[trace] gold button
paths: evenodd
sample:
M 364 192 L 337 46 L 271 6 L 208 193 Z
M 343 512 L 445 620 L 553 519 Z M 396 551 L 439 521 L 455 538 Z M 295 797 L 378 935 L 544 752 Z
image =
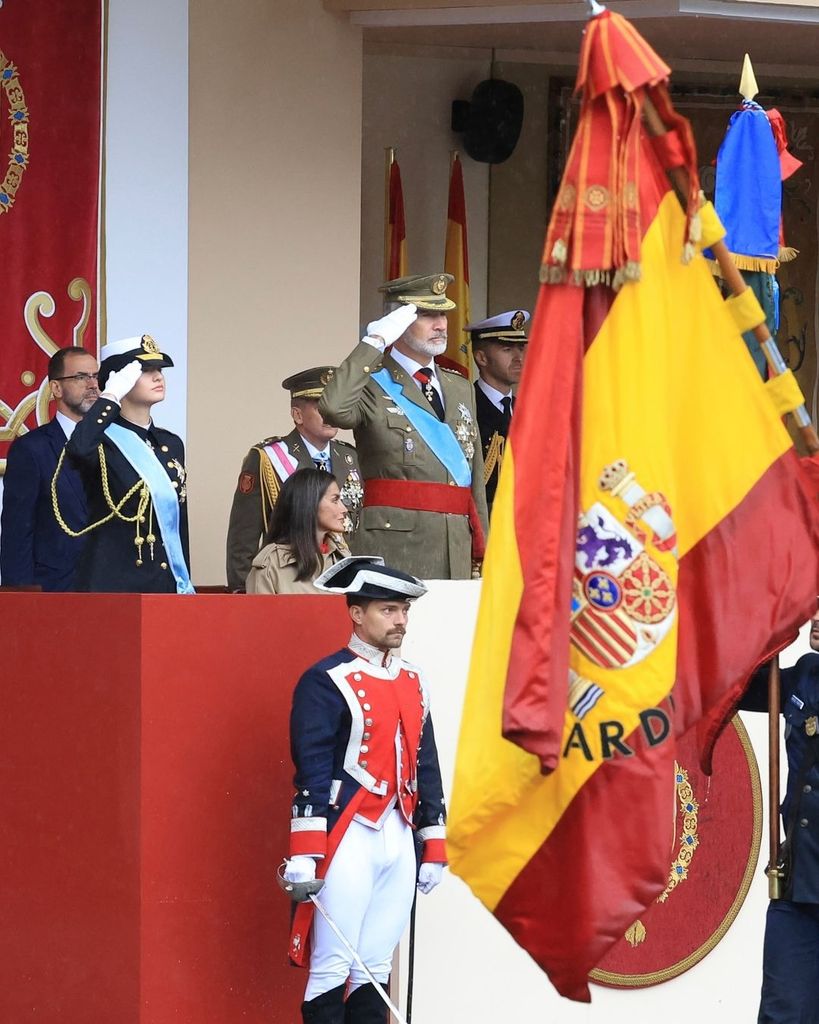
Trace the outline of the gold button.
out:
M 371 733 L 365 731 L 362 735 L 362 739 L 365 741 L 369 741 L 371 738 Z
M 368 366 L 364 366 L 362 370 L 366 373 L 370 372 L 370 367 Z
M 178 488 L 179 486 L 179 482 L 175 480 L 176 481 L 172 481 L 172 485 L 174 488 Z
M 161 447 L 161 451 L 163 452 L 167 452 L 169 451 L 169 447 L 166 445 L 162 445 Z
M 161 567 L 163 570 L 168 568 L 168 566 L 166 562 L 162 562 L 161 565 Z
M 103 419 L 102 418 L 98 418 L 97 421 L 97 423 L 101 424 L 103 423 Z
M 449 482 L 450 486 L 457 486 L 455 482 L 453 481 L 451 481 Z
M 101 413 L 102 416 L 105 417 L 108 415 L 107 410 L 103 410 Z
M 362 768 L 367 768 L 368 764 L 368 760 L 361 760 L 359 763 Z
M 391 524 L 390 522 L 386 522 L 385 524 L 385 528 L 387 529 L 391 528 Z
M 168 468 L 173 468 L 174 463 L 172 462 L 174 461 L 168 461 L 167 464 Z
M 404 429 L 406 429 L 406 432 L 411 432 L 412 429 L 411 426 L 408 426 Z

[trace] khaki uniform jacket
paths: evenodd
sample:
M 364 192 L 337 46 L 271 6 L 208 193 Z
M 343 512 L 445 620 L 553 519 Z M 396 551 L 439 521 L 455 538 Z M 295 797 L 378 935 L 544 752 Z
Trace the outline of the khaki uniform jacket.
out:
M 266 439 L 250 449 L 243 462 L 233 500 L 229 521 L 226 548 L 226 569 L 228 588 L 234 591 L 243 588 L 253 560 L 268 529 L 270 513 L 277 499 L 282 482 L 274 471 L 264 447 L 279 440 L 284 442 L 299 468 L 316 468 L 299 432 L 295 429 L 283 437 L 275 436 Z M 352 526 L 356 524 L 363 495 L 357 455 L 354 447 L 346 442 L 333 440 L 330 444 L 332 470 L 341 490 L 341 496 L 351 516 Z
M 362 341 L 337 369 L 319 401 L 319 409 L 326 422 L 353 430 L 363 479 L 381 478 L 453 484 L 450 474 L 391 399 L 370 377 L 385 366 L 410 400 L 428 411 L 430 406 L 417 384 L 391 356 Z M 382 555 L 387 564 L 422 578 L 457 579 L 472 576 L 471 532 L 467 516 L 376 506 L 362 508 L 359 526 L 350 543 L 354 554 Z M 473 386 L 459 374 L 438 367 L 444 399 L 445 420 L 455 434 L 471 468 L 473 497 L 486 532 L 487 516 L 481 446 L 477 426 Z
M 262 548 L 253 560 L 246 584 L 247 594 L 310 594 L 325 593 L 316 588 L 311 580 L 297 581 L 295 560 L 289 546 L 280 544 L 269 544 Z M 350 555 L 350 551 L 345 541 L 339 535 L 329 535 L 328 539 L 329 551 L 322 556 L 321 573 L 342 559 Z

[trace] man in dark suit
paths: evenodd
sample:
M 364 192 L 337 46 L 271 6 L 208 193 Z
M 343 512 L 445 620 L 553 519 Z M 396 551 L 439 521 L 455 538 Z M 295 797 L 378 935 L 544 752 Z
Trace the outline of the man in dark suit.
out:
M 786 838 L 782 858 L 788 866 L 781 899 L 771 899 L 767 914 L 763 958 L 763 980 L 758 1024 L 817 1024 L 819 1020 L 819 653 L 809 653 L 801 657 L 794 666 L 782 670 L 780 701 L 785 724 L 785 741 L 788 764 L 787 789 L 781 809 Z M 764 711 L 768 709 L 767 692 L 768 665 L 756 672 L 740 706 L 743 710 Z M 813 652 L 819 651 L 819 615 L 818 611 L 811 622 L 810 643 Z
M 44 591 L 67 591 L 73 589 L 73 578 L 83 539 L 70 537 L 59 526 L 53 510 L 51 483 L 58 459 L 74 428 L 98 397 L 98 364 L 93 355 L 78 346 L 58 350 L 50 360 L 48 370 L 51 393 L 56 404 L 56 415 L 50 422 L 18 437 L 10 448 L 3 483 L 3 501 L 0 525 L 0 582 L 5 585 L 40 585 Z M 86 500 L 79 472 L 67 465 L 58 479 L 57 491 L 60 508 L 74 530 L 79 531 L 86 523 Z
M 347 533 L 353 532 L 357 524 L 363 495 L 363 489 L 356 450 L 353 445 L 337 439 L 338 428 L 327 423 L 318 411 L 318 401 L 335 368 L 323 365 L 291 375 L 282 382 L 282 387 L 291 394 L 291 414 L 295 427 L 288 435 L 268 437 L 252 447 L 243 461 L 230 513 L 226 547 L 226 568 L 228 587 L 233 591 L 243 591 L 252 562 L 267 534 L 273 509 L 284 481 L 298 469 L 315 468 L 332 473 L 338 482 L 342 500 L 348 511 Z
M 490 513 L 499 478 L 505 445 L 511 424 L 515 400 L 511 389 L 520 382 L 528 339 L 523 328 L 529 318 L 529 313 L 523 310 L 506 312 L 470 325 L 463 329 L 470 333 L 473 356 L 480 376 L 475 384 L 477 418 L 483 449 L 486 496 Z

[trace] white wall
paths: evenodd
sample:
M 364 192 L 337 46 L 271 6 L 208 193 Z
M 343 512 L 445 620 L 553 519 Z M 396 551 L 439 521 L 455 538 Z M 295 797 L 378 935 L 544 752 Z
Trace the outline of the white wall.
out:
M 156 413 L 157 423 L 185 437 L 186 427 L 187 354 L 188 116 L 188 0 L 108 0 L 108 53 L 105 155 L 105 225 L 107 304 L 107 339 L 112 340 L 148 333 L 173 357 L 175 367 L 167 371 L 168 397 Z
M 747 897 L 732 927 L 712 952 L 685 974 L 659 985 L 639 990 L 618 990 L 592 985 L 592 1005 L 573 1003 L 558 996 L 545 975 L 479 903 L 461 880 L 445 871 L 443 883 L 431 896 L 419 896 L 413 1014 L 420 1021 L 451 1021 L 493 1024 L 502 1021 L 540 1021 L 561 1024 L 622 1024 L 662 1020 L 663 1024 L 690 1024 L 692 1018 L 703 1022 L 756 1020 L 761 973 L 764 922 L 768 899 L 763 867 L 767 861 L 767 833 L 764 833 L 758 868 Z M 432 581 L 429 595 L 413 606 L 404 655 L 422 666 L 430 678 L 432 704 L 445 790 L 450 795 L 459 723 L 481 583 Z M 767 824 L 767 715 L 743 714 L 759 763 L 763 792 L 764 820 Z M 779 658 L 783 666 L 792 664 L 808 649 L 806 629 L 798 641 Z M 406 982 L 407 952 L 405 940 L 402 947 L 401 988 Z

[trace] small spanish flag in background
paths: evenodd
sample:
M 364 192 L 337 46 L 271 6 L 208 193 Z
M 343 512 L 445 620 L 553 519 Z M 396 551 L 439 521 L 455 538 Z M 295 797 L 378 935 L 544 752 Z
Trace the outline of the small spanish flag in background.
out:
M 815 501 L 803 487 L 792 442 L 745 348 L 730 303 L 724 303 L 698 247 L 718 239 L 721 225 L 708 206 L 701 210 L 691 127 L 672 110 L 665 85 L 670 70 L 622 17 L 606 10 L 588 23 L 580 59 L 581 118 L 550 223 L 527 360 L 497 492 L 457 758 L 448 841 L 451 867 L 544 970 L 562 995 L 588 1001 L 588 973 L 666 885 L 675 840 L 674 767 L 676 741 L 694 727 L 702 738 L 703 759 L 754 668 L 785 643 L 816 608 L 819 540 Z M 650 139 L 640 115 L 650 102 L 668 131 Z M 665 171 L 683 168 L 690 187 L 680 203 Z
M 385 280 L 393 280 L 407 275 L 408 271 L 407 243 L 402 183 L 399 165 L 395 157 L 395 151 L 390 148 L 387 152 L 387 166 L 384 268 Z
M 436 359 L 438 363 L 459 372 L 467 378 L 471 377 L 472 361 L 468 335 L 464 333 L 464 327 L 470 323 L 470 288 L 466 205 L 462 165 L 456 151 L 452 155 L 449 187 L 444 268 L 454 279 L 447 289 L 447 296 L 456 303 L 457 308 L 448 314 L 448 345 L 445 353 Z

